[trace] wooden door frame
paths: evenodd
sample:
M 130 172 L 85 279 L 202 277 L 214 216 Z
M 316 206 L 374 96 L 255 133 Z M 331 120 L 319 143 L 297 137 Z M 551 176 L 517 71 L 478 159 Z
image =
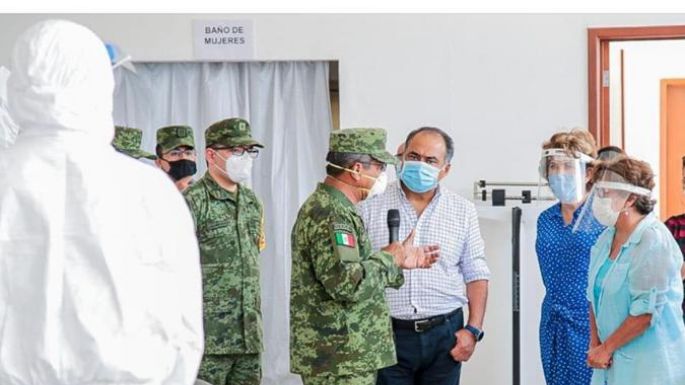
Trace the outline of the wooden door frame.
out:
M 609 108 L 609 87 L 602 87 L 602 72 L 609 69 L 609 42 L 617 41 L 652 40 L 675 39 L 685 39 L 685 25 L 670 25 L 666 26 L 613 27 L 607 28 L 588 28 L 588 129 L 596 139 L 600 147 L 610 145 Z
M 685 79 L 662 79 L 660 83 L 660 165 L 659 169 L 660 175 L 659 182 L 660 186 L 659 202 L 666 202 L 667 198 L 668 172 L 667 174 L 667 125 L 668 87 L 671 86 L 685 86 Z M 662 218 L 665 218 L 665 213 L 666 207 L 662 204 L 660 212 Z

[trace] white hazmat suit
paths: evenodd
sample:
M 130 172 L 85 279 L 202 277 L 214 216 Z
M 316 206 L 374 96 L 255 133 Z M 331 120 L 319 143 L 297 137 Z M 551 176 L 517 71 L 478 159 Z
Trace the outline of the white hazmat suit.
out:
M 6 86 L 8 77 L 10 73 L 5 67 L 0 66 L 0 151 L 5 148 L 9 147 L 14 142 L 18 128 L 17 128 L 15 123 L 11 119 L 8 111 Z
M 0 153 L 0 384 L 5 385 L 191 385 L 194 381 L 203 350 L 201 275 L 198 250 L 192 220 L 181 195 L 163 172 L 114 151 L 110 144 L 114 131 L 112 119 L 113 76 L 104 44 L 87 28 L 70 22 L 50 20 L 36 24 L 21 35 L 12 51 L 11 73 L 8 83 L 9 113 L 20 128 L 15 144 Z

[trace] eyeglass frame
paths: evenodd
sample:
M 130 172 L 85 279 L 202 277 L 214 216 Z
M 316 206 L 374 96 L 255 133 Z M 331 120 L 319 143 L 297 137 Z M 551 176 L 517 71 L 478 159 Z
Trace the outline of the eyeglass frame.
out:
M 422 162 L 427 164 L 436 168 L 440 168 L 447 164 L 446 160 L 441 160 L 433 156 L 425 157 L 417 153 L 413 152 L 406 153 L 406 151 L 401 155 L 401 160 L 416 161 Z
M 232 156 L 236 156 L 240 157 L 246 154 L 253 159 L 257 159 L 260 153 L 259 147 L 253 146 L 239 146 L 225 147 L 214 146 L 208 147 L 215 151 L 226 150 L 230 150 Z
M 180 150 L 178 147 L 167 152 L 162 154 L 165 158 L 166 156 L 178 159 L 185 159 L 198 156 L 197 155 L 197 151 L 193 148 L 188 148 L 184 150 Z M 165 160 L 167 159 L 161 158 Z

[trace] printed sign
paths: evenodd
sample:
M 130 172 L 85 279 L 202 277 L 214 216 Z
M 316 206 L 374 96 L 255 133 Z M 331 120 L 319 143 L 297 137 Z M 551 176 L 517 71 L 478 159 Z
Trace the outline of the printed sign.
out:
M 194 55 L 196 59 L 205 60 L 254 60 L 254 24 L 252 20 L 193 20 Z

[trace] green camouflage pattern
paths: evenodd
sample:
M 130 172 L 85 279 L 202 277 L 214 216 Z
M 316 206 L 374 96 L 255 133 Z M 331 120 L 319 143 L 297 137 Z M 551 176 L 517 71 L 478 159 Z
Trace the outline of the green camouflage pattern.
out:
M 400 287 L 404 281 L 401 269 L 396 265 L 391 254 L 381 251 L 374 252 L 362 220 L 352 203 L 339 190 L 324 184 L 320 184 L 300 209 L 291 235 L 292 255 L 292 266 L 290 308 L 290 345 L 291 371 L 306 377 L 325 375 L 344 376 L 373 371 L 396 363 L 396 355 L 388 308 L 384 296 L 385 287 Z
M 303 385 L 375 385 L 377 378 L 377 371 L 368 372 L 345 376 L 324 375 L 311 377 L 302 377 Z
M 195 225 L 200 251 L 203 285 L 203 302 L 205 342 L 205 355 L 261 353 L 263 348 L 259 261 L 260 247 L 263 243 L 263 208 L 257 197 L 249 188 L 239 185 L 236 193 L 231 193 L 219 186 L 208 172 L 201 179 L 185 190 L 183 194 L 190 209 Z
M 165 153 L 174 149 L 184 146 L 192 148 L 195 148 L 194 136 L 192 128 L 188 126 L 178 125 L 171 126 L 168 126 L 158 129 L 156 135 L 157 144 L 160 148 L 162 153 Z
M 240 355 L 204 355 L 199 369 L 198 378 L 213 385 L 260 385 L 262 375 L 260 354 L 244 354 Z
M 253 138 L 252 139 L 250 123 L 246 120 L 241 118 L 230 118 L 215 123 L 209 126 L 205 132 L 205 141 L 207 147 L 214 146 L 230 147 L 241 146 L 250 146 L 265 147 Z
M 141 129 L 135 128 L 119 126 L 115 126 L 115 135 L 111 144 L 117 151 L 123 153 L 136 159 L 145 158 L 153 160 L 157 158 L 154 154 L 141 150 L 142 137 L 143 133 Z
M 387 135 L 385 130 L 380 128 L 347 128 L 349 129 L 335 130 L 331 132 L 329 140 L 329 152 L 368 154 L 378 161 L 389 164 L 396 164 L 396 158 L 386 150 L 386 145 Z

